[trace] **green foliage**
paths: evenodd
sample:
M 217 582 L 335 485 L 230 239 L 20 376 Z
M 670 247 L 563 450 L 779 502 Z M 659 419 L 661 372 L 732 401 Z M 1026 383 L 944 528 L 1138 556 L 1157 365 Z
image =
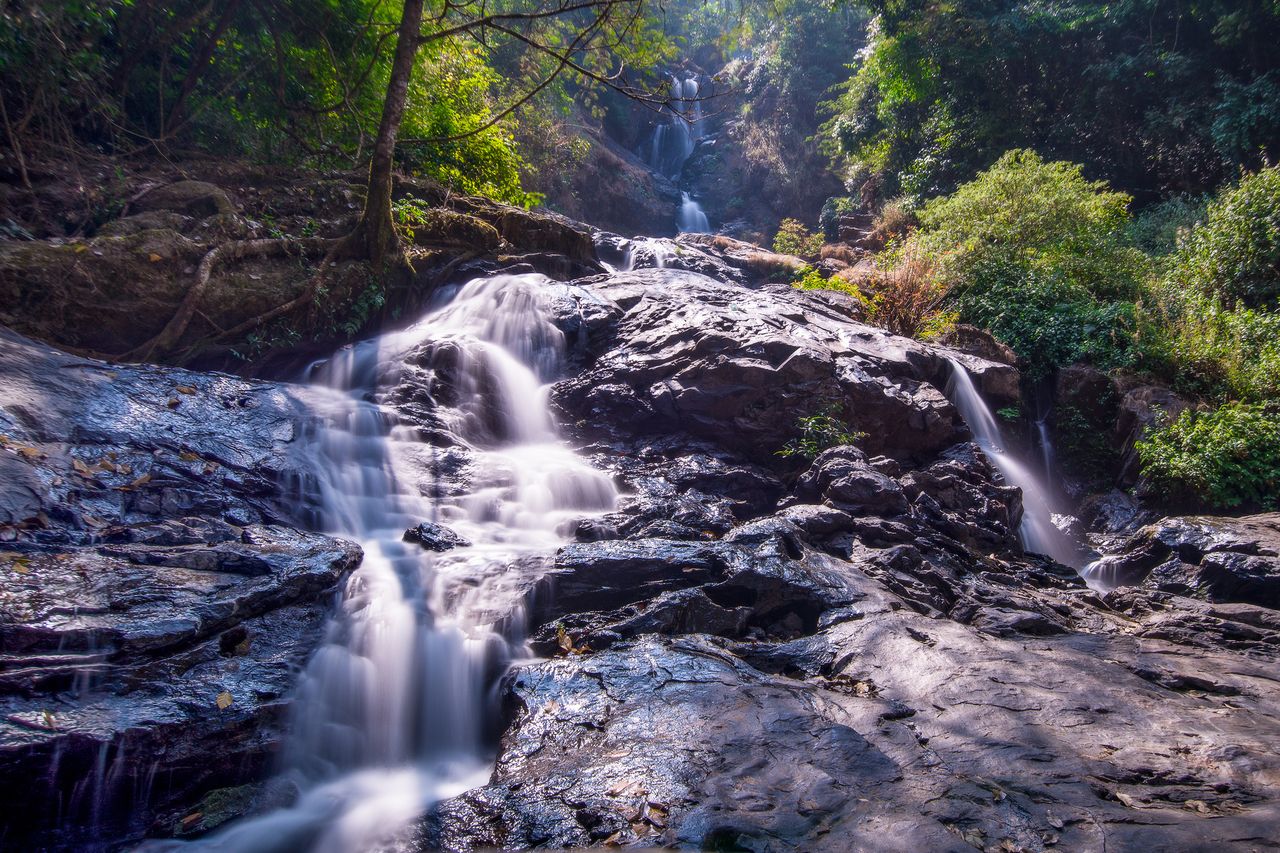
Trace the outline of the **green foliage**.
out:
M 866 438 L 867 433 L 851 430 L 840 414 L 839 405 L 829 405 L 813 415 L 798 418 L 795 424 L 801 435 L 789 442 L 775 454 L 782 457 L 798 456 L 812 460 L 823 451 L 833 447 L 857 444 Z
M 1180 194 L 1151 205 L 1137 213 L 1126 229 L 1126 242 L 1161 263 L 1175 252 L 1194 226 L 1204 218 L 1207 198 Z
M 844 294 L 853 298 L 858 305 L 866 312 L 872 310 L 874 306 L 873 300 L 853 283 L 837 276 L 826 278 L 818 268 L 806 265 L 791 285 L 802 290 L 827 290 Z
M 819 219 L 820 227 L 826 242 L 834 242 L 838 239 L 839 219 L 844 215 L 858 210 L 858 204 L 852 197 L 829 197 L 823 205 Z
M 1017 406 L 1008 406 L 997 409 L 996 414 L 1003 420 L 1012 423 L 1022 419 L 1022 410 Z
M 1143 254 L 1126 243 L 1128 196 L 1109 191 L 1104 183 L 1085 180 L 1078 165 L 1046 162 L 1030 151 L 1007 152 L 991 168 L 950 195 L 932 200 L 919 210 L 920 227 L 905 245 L 931 262 L 940 278 L 950 286 L 950 297 L 962 321 L 986 328 L 1016 351 L 1033 379 L 1048 375 L 1059 365 L 1085 360 L 1105 369 L 1133 363 L 1133 338 L 1138 326 L 1134 301 L 1140 292 L 1148 266 Z
M 775 252 L 809 258 L 816 257 L 821 249 L 823 242 L 823 237 L 822 233 L 811 234 L 803 223 L 796 219 L 786 218 L 780 223 L 778 231 L 773 240 L 773 248 Z
M 1178 285 L 1216 295 L 1229 305 L 1240 303 L 1253 306 L 1274 305 L 1280 295 L 1280 167 L 1269 167 L 1243 178 L 1235 187 L 1227 189 L 1209 204 L 1204 222 L 1194 228 L 1173 260 L 1170 276 Z
M 1057 367 L 1085 360 L 1104 370 L 1133 364 L 1137 356 L 1134 345 L 1138 319 L 1134 303 L 1095 300 L 1056 271 L 1026 264 L 1013 258 L 996 256 L 972 266 L 963 289 L 955 298 L 961 321 L 987 329 L 1019 355 L 1028 378 L 1039 379 L 1051 374 Z
M 1154 432 L 1148 439 L 1137 444 L 1143 474 L 1157 493 L 1174 502 L 1192 501 L 1219 509 L 1254 508 L 1275 509 L 1280 501 L 1280 414 L 1266 406 L 1232 403 L 1208 413 L 1184 412 L 1178 419 Z
M 1033 270 L 1053 271 L 1071 287 L 1096 298 L 1133 298 L 1145 269 L 1143 256 L 1123 242 L 1123 229 L 1128 223 L 1129 196 L 1109 191 L 1105 183 L 1085 180 L 1078 165 L 1059 162 L 1046 163 L 1032 151 L 1016 150 L 1002 155 L 992 167 L 957 189 L 954 194 L 932 200 L 919 210 L 921 250 L 937 259 L 941 274 L 962 287 L 978 267 L 988 264 L 995 257 L 1011 258 Z
M 868 203 L 904 192 L 921 198 L 947 192 L 982 169 L 1002 150 L 1033 147 L 1058 159 L 1085 163 L 1120 187 L 1149 193 L 1204 192 L 1242 165 L 1256 169 L 1280 134 L 1280 5 L 1220 0 L 1186 4 L 1146 0 L 1069 0 L 1013 3 L 970 0 L 925 3 L 866 0 L 858 4 L 877 14 L 867 48 L 857 55 L 853 74 L 829 104 L 831 117 L 822 130 L 827 149 L 845 165 L 850 187 L 858 187 Z
M 1280 399 L 1280 313 L 1240 306 L 1229 308 L 1215 295 L 1208 295 L 1172 281 L 1153 288 L 1144 301 L 1140 341 L 1142 366 L 1167 378 L 1184 393 L 1220 400 L 1232 399 L 1253 402 Z

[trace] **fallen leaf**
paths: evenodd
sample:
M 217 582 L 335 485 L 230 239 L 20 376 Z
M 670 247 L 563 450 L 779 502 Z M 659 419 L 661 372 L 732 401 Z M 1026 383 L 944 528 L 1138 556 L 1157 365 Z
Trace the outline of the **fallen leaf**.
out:
M 183 461 L 192 462 L 197 461 L 201 458 L 198 454 L 188 451 L 181 451 L 178 457 Z
M 181 403 L 180 399 L 175 397 L 171 397 L 167 402 L 167 407 L 171 409 L 177 408 Z
M 12 562 L 12 568 L 16 573 L 25 575 L 30 573 L 30 559 L 26 557 L 15 557 Z
M 153 252 L 149 254 L 149 261 L 153 263 L 161 261 L 162 257 L 158 254 Z
M 152 477 L 150 473 L 145 473 L 129 483 L 127 485 L 119 487 L 119 490 L 133 490 L 151 481 Z
M 42 711 L 42 721 L 46 728 L 52 729 L 56 729 L 56 720 L 54 714 L 46 709 Z
M 191 386 L 180 385 L 182 386 L 176 386 L 176 391 L 185 395 L 194 395 L 197 393 L 197 389 Z
M 94 475 L 93 470 L 88 465 L 78 458 L 72 458 L 72 464 L 75 472 L 88 479 L 93 479 Z
M 191 829 L 203 819 L 203 812 L 195 812 L 186 816 L 181 819 L 181 828 L 186 831 Z
M 88 250 L 88 246 L 84 244 L 77 244 L 74 250 L 77 253 L 81 253 Z
M 216 705 L 220 710 L 224 710 L 231 706 L 234 700 L 230 692 L 224 691 L 217 695 L 216 700 Z
M 28 459 L 35 460 L 45 458 L 45 454 L 37 448 L 29 445 L 14 445 L 14 449 L 19 453 Z

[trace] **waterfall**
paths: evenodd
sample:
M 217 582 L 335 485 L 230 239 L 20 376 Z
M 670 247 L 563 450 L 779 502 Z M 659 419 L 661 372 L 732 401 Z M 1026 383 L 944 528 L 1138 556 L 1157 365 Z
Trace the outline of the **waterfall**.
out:
M 703 115 L 699 82 L 696 77 L 680 78 L 672 74 L 669 82 L 671 97 L 671 115 L 668 121 L 657 125 L 649 142 L 648 163 L 654 172 L 678 181 L 700 138 Z M 681 205 L 677 213 L 676 225 L 679 231 L 693 233 L 706 233 L 710 231 L 708 218 L 697 200 L 687 191 L 682 191 Z
M 1054 523 L 1055 515 L 1050 503 L 1050 488 L 1027 465 L 1017 459 L 1006 449 L 994 415 L 975 387 L 967 370 L 956 359 L 948 358 L 952 369 L 945 393 L 956 406 L 973 434 L 974 440 L 1008 483 L 1019 488 L 1022 493 L 1024 510 L 1019 532 L 1020 539 L 1025 550 L 1046 555 L 1068 566 L 1078 569 L 1083 562 L 1081 548 Z
M 460 288 L 454 299 L 410 328 L 347 348 L 311 370 L 313 382 L 328 390 L 313 441 L 321 528 L 362 544 L 365 558 L 346 583 L 327 637 L 306 668 L 298 691 L 287 761 L 289 774 L 302 793 L 296 805 L 233 826 L 197 844 L 218 850 L 337 852 L 372 848 L 422 813 L 431 803 L 486 782 L 491 767 L 483 733 L 493 675 L 521 650 L 521 602 L 533 579 L 563 540 L 565 521 L 613 509 L 617 493 L 610 478 L 592 468 L 558 440 L 547 402 L 547 382 L 555 378 L 563 351 L 563 334 L 548 320 L 540 292 L 548 281 L 539 275 L 477 279 Z M 403 424 L 382 396 L 411 370 L 426 371 L 440 424 L 464 454 L 426 444 L 413 426 Z M 405 529 L 425 520 L 446 524 L 470 544 L 436 555 L 401 540 Z M 469 475 L 440 486 L 426 461 L 450 452 Z
M 682 203 L 677 219 L 677 226 L 679 231 L 689 233 L 708 233 L 710 230 L 708 218 L 698 202 L 693 199 L 689 192 L 682 192 Z

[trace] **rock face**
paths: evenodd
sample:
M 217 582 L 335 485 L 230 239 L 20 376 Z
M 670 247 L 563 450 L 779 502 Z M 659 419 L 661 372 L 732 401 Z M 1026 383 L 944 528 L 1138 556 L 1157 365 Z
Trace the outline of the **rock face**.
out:
M 392 846 L 396 850 L 657 847 L 775 851 L 1256 849 L 1280 819 L 1279 694 L 1271 674 L 1280 645 L 1280 617 L 1263 596 L 1218 598 L 1185 580 L 1186 568 L 1231 563 L 1253 583 L 1270 571 L 1274 519 L 1261 518 L 1159 536 L 1164 556 L 1184 566 L 1178 586 L 1146 584 L 1101 596 L 1066 567 L 1018 553 L 1020 494 L 1003 485 L 944 401 L 947 352 L 876 334 L 809 293 L 713 283 L 695 273 L 664 270 L 575 282 L 559 309 L 561 327 L 577 342 L 571 377 L 555 388 L 556 399 L 597 465 L 613 471 L 629 492 L 615 513 L 585 522 L 526 596 L 532 646 L 549 659 L 518 665 L 504 683 L 509 719 L 490 784 L 442 803 Z M 833 447 L 796 471 L 772 455 L 790 415 L 818 401 L 839 401 L 852 424 L 870 434 L 863 447 Z M 1017 381 L 1010 367 L 965 360 L 994 401 Z
M 269 772 L 282 735 L 295 674 L 322 640 L 329 593 L 361 557 L 356 545 L 298 530 L 286 511 L 308 466 L 297 445 L 306 423 L 296 391 L 219 375 L 105 364 L 68 356 L 0 330 L 0 532 L 4 585 L 0 608 L 0 795 L 5 799 L 5 842 L 25 840 L 26 849 L 92 846 L 106 839 L 136 837 L 185 808 L 209 788 L 240 784 Z
M 867 433 L 867 452 L 898 456 L 930 456 L 964 438 L 968 434 L 959 415 L 940 390 L 950 373 L 946 352 L 855 323 L 819 295 L 780 285 L 751 290 L 691 273 L 668 270 L 645 270 L 581 284 L 608 316 L 585 355 L 591 367 L 556 387 L 555 400 L 571 420 L 654 434 L 678 432 L 705 439 L 757 459 L 767 459 L 796 434 L 796 420 L 835 406 L 855 429 Z M 952 352 L 973 372 L 977 385 L 998 401 L 1017 394 L 1017 373 L 1012 368 Z
M 1100 580 L 1109 586 L 1140 586 L 1163 592 L 1206 599 L 1216 603 L 1244 603 L 1280 610 L 1280 512 L 1235 519 L 1208 517 L 1168 518 L 1144 528 L 1129 539 L 1116 554 L 1104 558 L 1094 569 Z
M 728 274 L 656 269 L 540 284 L 565 347 L 562 379 L 551 391 L 565 434 L 623 490 L 614 511 L 563 521 L 564 547 L 502 566 L 511 612 L 490 614 L 542 657 L 522 661 L 493 684 L 505 710 L 490 782 L 440 803 L 387 848 L 405 851 L 602 847 L 791 851 L 1267 850 L 1280 823 L 1279 518 L 1171 519 L 1142 531 L 1112 560 L 1128 586 L 1099 593 L 1074 571 L 1018 547 L 1022 498 L 987 461 L 943 392 L 958 362 L 995 406 L 1016 400 L 1019 378 L 1011 366 L 892 336 L 853 320 L 836 298 Z M 241 786 L 269 775 L 298 668 L 321 642 L 326 594 L 360 558 L 355 546 L 306 531 L 310 415 L 323 392 L 166 368 L 103 365 L 0 333 L 0 572 L 0 736 L 7 843 L 34 850 L 202 831 L 199 802 L 252 801 Z M 390 367 L 379 397 L 423 443 L 399 448 L 433 458 L 419 491 L 463 495 L 471 450 L 441 427 L 457 389 L 449 347 L 432 341 Z M 799 458 L 775 453 L 797 435 L 797 418 L 832 410 L 866 438 Z M 428 549 L 458 545 L 451 529 L 425 522 L 406 535 Z M 705 269 L 737 268 L 710 245 Z

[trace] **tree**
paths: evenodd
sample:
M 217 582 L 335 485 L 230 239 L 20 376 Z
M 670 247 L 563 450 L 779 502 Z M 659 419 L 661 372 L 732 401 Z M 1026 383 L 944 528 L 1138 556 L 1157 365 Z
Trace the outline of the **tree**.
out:
M 618 46 L 641 20 L 645 0 L 556 0 L 506 11 L 489 12 L 484 0 L 445 0 L 442 8 L 429 23 L 433 29 L 422 31 L 424 0 L 405 0 L 391 73 L 371 159 L 365 205 L 359 224 L 336 251 L 340 255 L 363 258 L 380 268 L 399 247 L 391 212 L 394 154 L 417 50 L 426 43 L 465 36 L 484 42 L 506 38 L 554 61 L 536 82 L 482 127 L 455 136 L 425 141 L 448 142 L 483 131 L 514 112 L 567 70 L 635 99 L 661 107 L 668 104 L 670 92 L 647 92 L 626 83 L 620 70 L 611 74 L 592 69 L 583 58 L 591 53 Z

